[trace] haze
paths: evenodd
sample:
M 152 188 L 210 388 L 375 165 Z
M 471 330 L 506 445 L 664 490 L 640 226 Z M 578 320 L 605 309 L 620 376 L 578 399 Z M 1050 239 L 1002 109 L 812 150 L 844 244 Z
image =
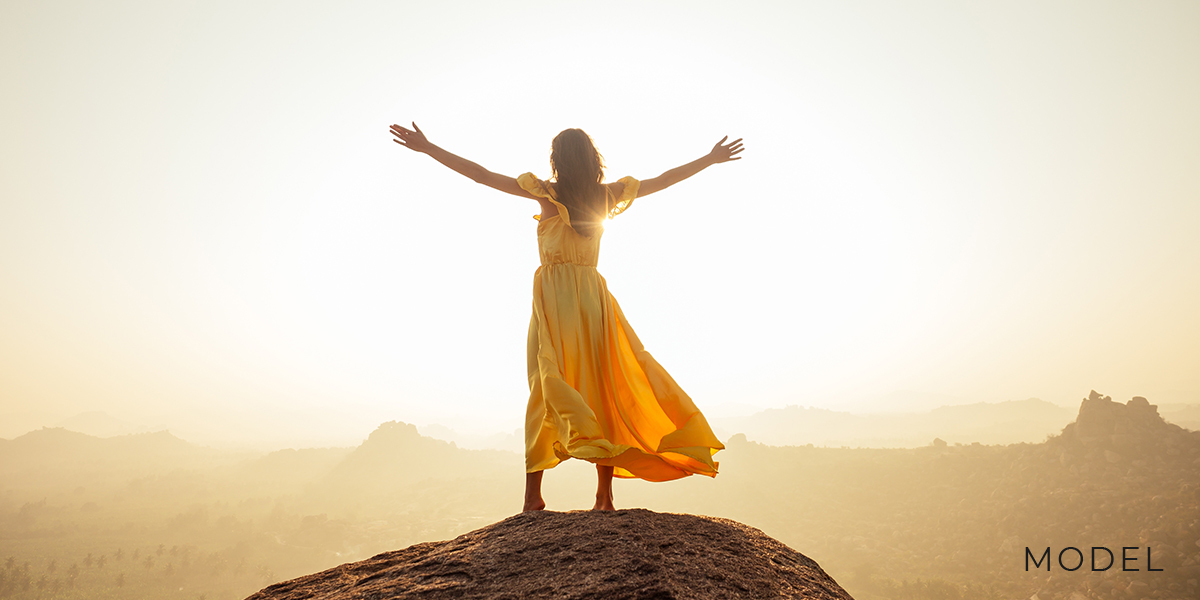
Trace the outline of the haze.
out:
M 609 165 L 608 178 L 649 177 L 703 155 L 723 134 L 746 138 L 745 160 L 717 167 L 632 207 L 606 231 L 600 269 L 645 345 L 708 414 L 733 417 L 790 405 L 856 412 L 919 411 L 943 405 L 1035 398 L 1074 409 L 1091 388 L 1124 400 L 1138 394 L 1160 404 L 1200 402 L 1200 158 L 1200 5 L 1194 2 L 622 3 L 451 3 L 5 2 L 0 13 L 0 306 L 0 437 L 9 438 L 98 410 L 134 428 L 166 428 L 190 442 L 260 446 L 355 445 L 382 422 L 396 420 L 482 435 L 519 429 L 526 399 L 525 344 L 536 250 L 534 204 L 492 192 L 392 143 L 386 126 L 415 120 L 435 143 L 502 173 L 548 175 L 548 142 L 561 128 L 582 127 L 595 138 Z

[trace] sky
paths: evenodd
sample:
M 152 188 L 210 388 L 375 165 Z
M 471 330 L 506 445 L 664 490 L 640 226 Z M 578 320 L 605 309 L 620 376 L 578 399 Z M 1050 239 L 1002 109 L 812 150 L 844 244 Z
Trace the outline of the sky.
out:
M 745 138 L 744 160 L 717 165 L 666 191 L 641 199 L 606 227 L 599 268 L 645 346 L 708 414 L 722 416 L 793 404 L 856 412 L 900 412 L 949 404 L 1038 398 L 1071 407 L 1093 389 L 1123 401 L 1140 394 L 1154 403 L 1200 402 L 1200 10 L 1197 2 L 526 2 L 5 1 L 0 8 L 0 437 L 11 437 L 92 410 L 206 443 L 333 444 L 359 439 L 388 419 L 481 432 L 521 428 L 528 391 L 524 354 L 537 256 L 535 203 L 486 189 L 391 141 L 388 125 L 417 122 L 433 142 L 501 174 L 549 176 L 549 140 L 562 128 L 581 127 L 595 138 L 613 181 L 628 174 L 643 180 L 704 155 L 723 135 Z

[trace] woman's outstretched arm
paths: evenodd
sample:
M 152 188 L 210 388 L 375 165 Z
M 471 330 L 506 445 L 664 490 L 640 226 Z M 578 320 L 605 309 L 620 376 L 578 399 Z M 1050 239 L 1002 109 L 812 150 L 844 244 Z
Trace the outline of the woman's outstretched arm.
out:
M 509 194 L 532 199 L 538 199 L 520 187 L 516 179 L 489 171 L 480 165 L 451 153 L 431 143 L 413 121 L 411 130 L 394 124 L 390 128 L 391 133 L 397 137 L 393 141 L 414 151 L 427 154 L 445 166 L 479 183 Z
M 741 138 L 724 145 L 729 136 L 724 136 L 707 155 L 694 161 L 667 171 L 655 178 L 641 181 L 637 197 L 645 196 L 664 189 L 689 177 L 714 164 L 741 159 L 735 155 L 743 151 Z

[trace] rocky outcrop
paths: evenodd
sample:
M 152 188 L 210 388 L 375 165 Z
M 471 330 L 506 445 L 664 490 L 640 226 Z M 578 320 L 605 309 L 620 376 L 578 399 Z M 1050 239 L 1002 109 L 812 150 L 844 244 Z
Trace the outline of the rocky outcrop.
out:
M 1082 402 L 1076 420 L 1065 427 L 1058 438 L 1050 440 L 1050 446 L 1058 448 L 1064 464 L 1096 459 L 1120 466 L 1131 464 L 1141 467 L 1151 460 L 1177 456 L 1188 441 L 1196 438 L 1195 433 L 1165 421 L 1158 413 L 1157 406 L 1150 404 L 1145 397 L 1134 397 L 1127 403 L 1113 402 L 1110 396 L 1103 396 L 1093 390 Z
M 997 496 L 1014 509 L 1001 523 L 1012 536 L 1006 541 L 1023 546 L 1103 546 L 1153 548 L 1153 567 L 1164 571 L 1150 573 L 1146 564 L 1137 565 L 1141 570 L 1067 573 L 1041 573 L 1037 593 L 1042 598 L 1066 598 L 1076 594 L 1089 598 L 1119 597 L 1170 598 L 1197 597 L 1200 574 L 1200 486 L 1197 477 L 1200 467 L 1200 432 L 1190 431 L 1165 421 L 1144 397 L 1134 397 L 1126 403 L 1115 402 L 1093 390 L 1081 404 L 1077 419 L 1056 436 L 1023 452 L 999 481 Z
M 612 512 L 591 511 L 522 513 L 448 541 L 419 544 L 271 586 L 253 595 L 247 600 L 344 600 L 374 598 L 603 599 L 677 599 L 780 598 L 850 600 L 850 596 L 812 560 L 754 528 L 725 519 L 631 509 Z
M 1102 395 L 1093 390 L 1082 403 L 1075 422 L 1064 428 L 1063 435 L 1064 439 L 1073 440 L 1085 445 L 1126 445 L 1130 442 L 1148 436 L 1152 437 L 1167 429 L 1182 429 L 1177 426 L 1168 425 L 1157 412 L 1157 406 L 1149 404 L 1145 397 L 1134 397 L 1126 404 L 1112 401 L 1111 397 Z

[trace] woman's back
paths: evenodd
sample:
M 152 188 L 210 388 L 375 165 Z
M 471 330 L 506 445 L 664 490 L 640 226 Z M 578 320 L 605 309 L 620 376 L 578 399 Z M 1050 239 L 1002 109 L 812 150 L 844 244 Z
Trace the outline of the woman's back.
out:
M 615 184 L 622 192 L 621 196 L 611 197 L 610 186 L 604 186 L 601 192 L 605 197 L 600 199 L 598 213 L 600 217 L 592 217 L 590 234 L 580 233 L 581 225 L 577 210 L 573 210 L 560 201 L 555 188 L 551 182 L 540 181 L 529 172 L 518 177 L 518 184 L 538 197 L 545 205 L 542 214 L 534 217 L 539 220 L 537 231 L 541 265 L 560 264 L 573 264 L 593 267 L 597 266 L 600 240 L 603 232 L 602 219 L 618 212 L 614 207 L 627 207 L 636 194 L 637 181 L 628 177 Z

